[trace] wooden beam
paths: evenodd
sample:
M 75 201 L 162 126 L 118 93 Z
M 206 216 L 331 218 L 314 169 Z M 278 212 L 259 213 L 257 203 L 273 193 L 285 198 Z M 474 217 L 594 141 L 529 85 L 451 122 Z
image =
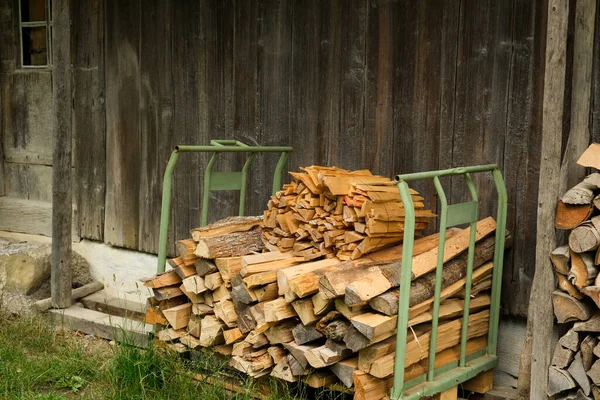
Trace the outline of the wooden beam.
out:
M 554 318 L 551 300 L 551 295 L 554 290 L 554 279 L 549 254 L 556 248 L 556 240 L 553 222 L 556 204 L 559 197 L 564 96 L 567 30 L 568 26 L 569 2 L 558 0 L 547 0 L 547 9 L 541 11 L 547 15 L 546 24 L 544 73 L 541 118 L 541 154 L 538 202 L 536 245 L 536 266 L 529 305 L 527 331 L 521 358 L 518 386 L 518 399 L 547 398 L 548 371 L 552 352 L 552 333 Z
M 54 153 L 53 151 L 52 242 L 51 273 L 51 294 L 53 306 L 59 308 L 68 308 L 71 304 L 71 287 L 72 283 L 71 268 L 71 249 L 72 198 L 71 179 L 72 139 L 72 110 L 71 65 L 70 0 L 54 0 L 53 5 L 53 28 L 54 36 L 52 81 L 53 93 Z
M 590 103 L 592 80 L 592 73 L 596 4 L 596 0 L 580 0 L 576 2 L 575 13 L 575 27 L 573 47 L 573 62 L 570 117 L 570 130 L 562 161 L 559 188 L 559 195 L 563 195 L 568 189 L 581 182 L 585 176 L 586 168 L 576 163 L 578 159 L 587 148 L 590 142 L 589 120 L 590 116 Z

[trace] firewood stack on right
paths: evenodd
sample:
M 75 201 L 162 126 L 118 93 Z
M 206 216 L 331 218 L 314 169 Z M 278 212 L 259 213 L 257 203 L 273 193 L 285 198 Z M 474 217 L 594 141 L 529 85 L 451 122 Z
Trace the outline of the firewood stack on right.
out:
M 569 231 L 567 244 L 558 247 L 550 254 L 558 289 L 552 293 L 554 313 L 559 324 L 569 324 L 570 328 L 566 334 L 561 337 L 554 351 L 549 374 L 548 394 L 564 396 L 560 398 L 600 399 L 600 310 L 600 214 L 600 173 L 593 173 L 565 193 L 557 204 L 555 220 L 556 228 Z

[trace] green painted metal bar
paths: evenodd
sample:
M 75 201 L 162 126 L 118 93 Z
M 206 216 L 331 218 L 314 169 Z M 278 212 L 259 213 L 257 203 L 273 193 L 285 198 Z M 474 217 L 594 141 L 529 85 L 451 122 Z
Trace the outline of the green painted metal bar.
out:
M 241 185 L 239 203 L 239 210 L 238 215 L 242 217 L 245 213 L 246 186 L 247 180 L 247 173 L 251 165 L 255 158 L 257 153 L 252 153 L 248 158 L 245 163 L 242 170 L 241 175 Z
M 209 146 L 189 145 L 177 145 L 172 153 L 164 173 L 159 240 L 157 267 L 157 273 L 164 272 L 166 260 L 168 232 L 171 200 L 172 178 L 180 153 L 185 152 L 209 152 L 214 153 L 209 162 L 205 171 L 204 189 L 202 202 L 201 221 L 202 225 L 206 225 L 208 217 L 208 204 L 212 181 L 215 175 L 211 172 L 219 154 L 225 152 L 246 152 L 253 153 L 243 168 L 247 171 L 256 153 L 281 153 L 275 172 L 274 181 L 273 194 L 281 185 L 281 175 L 289 154 L 294 149 L 289 146 L 250 146 L 235 140 L 211 140 Z M 243 187 L 245 189 L 246 177 L 242 177 Z M 226 175 L 216 175 L 218 181 Z M 243 215 L 244 211 L 241 207 L 239 215 Z M 245 202 L 240 200 L 240 207 Z M 244 191 L 240 196 L 246 196 Z
M 402 175 L 396 176 L 399 192 L 406 209 L 403 255 L 401 275 L 397 337 L 393 386 L 390 397 L 394 400 L 416 399 L 436 394 L 453 387 L 475 376 L 481 372 L 493 368 L 497 365 L 497 345 L 502 267 L 504 248 L 504 232 L 506 227 L 507 195 L 502 177 L 497 165 L 483 165 Z M 447 203 L 439 179 L 440 177 L 463 175 L 473 201 L 447 206 L 440 214 L 440 229 L 469 222 L 471 228 L 467 262 L 466 296 L 461 333 L 461 353 L 458 361 L 454 363 L 454 368 L 448 367 L 447 372 L 440 368 L 416 378 L 408 382 L 404 382 L 405 355 L 405 347 L 408 325 L 408 309 L 409 291 L 401 288 L 410 288 L 412 269 L 412 248 L 414 244 L 414 209 L 407 182 L 422 179 L 433 179 L 442 204 Z M 479 359 L 472 361 L 474 354 L 466 356 L 466 346 L 468 335 L 468 324 L 476 232 L 476 225 L 478 217 L 478 197 L 470 173 L 492 172 L 498 196 L 497 231 L 503 233 L 496 235 L 488 338 L 488 345 L 485 350 L 476 353 Z M 434 301 L 434 320 L 439 315 L 439 304 L 438 272 L 436 268 L 436 289 L 434 294 L 437 298 L 437 308 Z M 429 372 L 436 354 L 430 348 Z M 403 392 L 420 384 L 424 386 L 416 391 Z M 432 327 L 432 337 L 438 331 Z M 432 338 L 431 342 L 434 347 L 436 341 Z M 440 239 L 440 246 L 444 245 Z
M 498 166 L 495 164 L 488 164 L 488 165 L 461 167 L 450 169 L 435 171 L 430 171 L 407 174 L 397 175 L 396 177 L 396 181 L 410 181 L 427 179 L 431 179 L 436 176 L 441 177 L 451 176 L 456 175 L 461 175 L 467 173 L 472 173 L 489 172 L 494 170 Z
M 467 268 L 465 288 L 464 304 L 463 317 L 461 331 L 461 340 L 459 364 L 460 367 L 464 367 L 466 362 L 466 347 L 468 339 L 468 324 L 470 309 L 470 299 L 472 284 L 472 278 L 476 240 L 476 233 L 478 206 L 478 197 L 477 192 L 472 180 L 470 173 L 465 173 L 464 176 L 465 182 L 470 192 L 473 201 L 476 205 L 475 217 L 470 224 L 470 234 L 467 261 Z
M 408 317 L 410 286 L 412 275 L 412 261 L 414 241 L 415 225 L 415 213 L 414 206 L 408 185 L 404 180 L 398 180 L 398 187 L 405 210 L 405 216 L 402 257 L 401 278 L 397 327 L 397 342 L 395 357 L 395 363 L 392 393 L 391 394 L 393 399 L 400 399 L 402 395 L 404 384 L 404 376 L 406 349 L 406 343 L 408 324 Z
M 281 188 L 281 181 L 283 169 L 287 161 L 289 156 L 289 152 L 286 151 L 282 152 L 275 169 L 274 174 L 273 184 L 272 191 L 272 195 L 275 195 L 277 191 Z
M 453 368 L 438 377 L 435 382 L 425 384 L 420 388 L 414 391 L 411 391 L 401 398 L 404 400 L 416 400 L 437 394 L 452 388 L 476 376 L 482 372 L 496 367 L 498 362 L 496 356 L 485 355 L 479 359 L 475 360 L 467 366 Z
M 498 195 L 496 236 L 495 237 L 494 267 L 493 271 L 489 326 L 488 335 L 488 354 L 493 355 L 497 355 L 498 326 L 499 322 L 501 286 L 503 268 L 507 207 L 507 202 L 508 198 L 503 178 L 500 171 L 497 167 L 492 173 Z
M 208 217 L 208 211 L 209 197 L 211 189 L 212 179 L 212 169 L 220 153 L 215 152 L 209 161 L 206 167 L 204 177 L 204 181 L 203 196 L 201 210 L 201 226 L 207 225 Z
M 162 197 L 161 215 L 159 237 L 159 248 L 157 266 L 157 272 L 163 272 L 165 268 L 166 258 L 166 254 L 168 235 L 169 218 L 171 198 L 171 187 L 172 182 L 171 178 L 179 158 L 179 152 L 173 150 L 164 173 Z
M 428 374 L 427 378 L 430 382 L 434 380 L 436 351 L 438 329 L 440 300 L 440 295 L 442 283 L 442 275 L 444 260 L 445 239 L 448 205 L 446 195 L 438 177 L 434 177 L 433 181 L 440 203 L 441 208 L 440 215 L 440 225 L 439 230 L 440 234 L 438 248 L 438 256 L 436 270 L 434 300 L 432 315 L 432 326 L 431 330 L 429 354 Z

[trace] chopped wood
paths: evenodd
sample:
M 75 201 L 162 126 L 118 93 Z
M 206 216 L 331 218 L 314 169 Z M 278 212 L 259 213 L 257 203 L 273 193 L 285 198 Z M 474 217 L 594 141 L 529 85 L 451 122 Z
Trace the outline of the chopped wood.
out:
M 176 242 L 176 248 L 178 253 L 180 257 L 185 261 L 186 257 L 194 256 L 194 252 L 196 245 L 195 241 L 192 239 L 183 239 L 185 240 L 180 240 Z
M 191 293 L 198 294 L 205 292 L 207 289 L 204 283 L 204 279 L 199 276 L 195 275 L 187 278 L 182 281 L 183 286 L 184 286 L 186 291 Z
M 320 346 L 316 345 L 312 345 L 308 344 L 304 345 L 299 345 L 294 342 L 287 343 L 283 343 L 283 347 L 290 352 L 297 362 L 305 369 L 309 366 L 308 362 L 305 355 L 307 352 Z
M 200 276 L 204 276 L 206 275 L 217 271 L 217 268 L 213 260 L 209 260 L 201 258 L 197 258 L 195 261 L 195 265 L 196 273 Z
M 344 320 L 335 320 L 328 324 L 325 328 L 323 333 L 328 339 L 341 342 L 344 338 L 347 332 L 351 325 L 348 321 Z
M 273 283 L 257 288 L 256 287 L 253 291 L 256 298 L 258 302 L 264 302 L 273 300 L 278 297 L 278 287 L 277 283 Z
M 179 305 L 162 311 L 164 316 L 167 320 L 170 326 L 174 329 L 178 330 L 186 327 L 190 318 L 192 303 L 185 303 L 180 305 Z
M 191 233 L 194 241 L 197 242 L 202 238 L 220 236 L 237 232 L 242 232 L 247 231 L 262 224 L 262 217 L 258 216 L 233 216 L 218 221 L 203 227 L 192 229 Z
M 593 316 L 586 321 L 580 322 L 576 322 L 573 326 L 573 330 L 577 332 L 595 332 L 600 333 L 600 311 L 597 311 Z
M 548 383 L 548 390 L 547 392 L 548 396 L 553 396 L 559 393 L 575 388 L 577 385 L 571 376 L 566 370 L 562 370 L 552 366 L 549 368 Z
M 556 272 L 563 275 L 567 276 L 569 272 L 570 250 L 568 245 L 563 245 L 558 247 L 550 253 L 550 258 Z
M 551 365 L 555 366 L 560 369 L 566 369 L 570 364 L 572 362 L 576 352 L 571 351 L 571 350 L 564 347 L 559 343 L 557 343 L 554 353 L 552 358 Z
M 304 325 L 308 325 L 320 319 L 319 317 L 315 315 L 314 310 L 312 299 L 302 299 L 294 301 L 291 304 L 295 312 L 298 316 Z
M 585 371 L 588 371 L 591 367 L 593 363 L 594 359 L 594 349 L 597 345 L 598 341 L 597 336 L 589 335 L 585 337 L 580 346 L 583 367 Z
M 194 304 L 203 303 L 204 301 L 204 297 L 202 294 L 198 294 L 191 292 L 187 291 L 184 284 L 180 284 L 179 288 L 188 299 Z
M 304 274 L 323 268 L 333 265 L 339 264 L 339 260 L 335 259 L 328 259 L 310 262 L 287 268 L 277 271 L 277 281 L 280 295 L 284 295 L 288 290 L 289 287 L 288 282 L 295 277 Z
M 581 301 L 584 297 L 583 293 L 579 292 L 581 291 L 569 281 L 568 278 L 561 274 L 555 272 L 557 280 L 557 286 L 562 290 L 567 293 L 571 296 Z
M 577 352 L 571 364 L 567 370 L 571 376 L 586 395 L 591 395 L 591 386 L 588 377 L 584 368 L 582 359 L 581 352 Z
M 196 246 L 195 255 L 202 258 L 213 259 L 227 257 L 236 257 L 261 251 L 264 247 L 262 240 L 262 229 L 258 227 L 251 230 L 243 232 L 237 232 L 214 237 L 200 238 Z
M 153 288 L 160 288 L 175 285 L 182 281 L 181 277 L 177 274 L 175 270 L 169 270 L 162 273 L 149 277 L 140 279 L 146 287 Z
M 267 338 L 271 344 L 279 344 L 288 343 L 294 340 L 294 337 L 292 332 L 296 325 L 297 325 L 297 321 L 290 319 L 269 327 L 264 333 Z
M 176 298 L 180 296 L 183 296 L 183 292 L 176 286 L 166 287 L 156 288 L 152 289 L 154 296 L 158 301 L 162 301 L 171 299 Z
M 311 297 L 313 304 L 313 310 L 316 315 L 320 316 L 330 311 L 334 308 L 334 301 L 325 297 L 322 292 L 318 292 Z
M 592 366 L 587 372 L 587 374 L 596 386 L 600 384 L 600 360 L 596 360 L 596 361 Z
M 329 367 L 332 371 L 345 386 L 349 388 L 353 387 L 353 373 L 357 370 L 358 358 L 354 357 L 349 359 L 340 361 L 340 362 L 334 364 Z
M 214 310 L 213 307 L 207 306 L 209 305 L 198 303 L 200 304 L 192 304 L 192 314 L 200 316 L 214 314 Z
M 571 205 L 558 201 L 556 206 L 555 217 L 555 227 L 558 229 L 569 230 L 576 227 L 588 219 L 591 215 L 594 209 L 594 205 Z
M 283 380 L 287 382 L 297 382 L 298 378 L 293 374 L 289 361 L 289 355 L 279 360 L 274 367 L 270 375 L 276 378 Z
M 187 329 L 188 333 L 196 338 L 200 336 L 201 324 L 201 318 L 200 318 L 196 315 L 192 313 L 189 318 Z
M 576 321 L 586 321 L 592 316 L 593 310 L 589 305 L 576 299 L 561 291 L 554 291 L 552 294 L 552 300 L 554 309 L 554 313 L 559 323 L 564 323 Z
M 188 334 L 185 328 L 180 329 L 176 330 L 172 328 L 166 328 L 168 329 L 163 329 L 157 332 L 157 339 L 160 341 L 173 341 L 178 339 Z
M 194 265 L 187 265 L 183 264 L 178 266 L 173 269 L 181 279 L 184 279 L 190 276 L 195 275 L 196 275 L 196 270 Z
M 562 196 L 561 201 L 568 204 L 575 204 L 584 205 L 591 204 L 594 197 L 594 192 L 600 190 L 600 173 L 594 173 L 589 175 L 581 182 L 569 190 Z
M 292 330 L 293 337 L 296 344 L 301 345 L 317 340 L 323 337 L 323 334 L 316 330 L 314 325 L 307 325 L 300 323 L 295 326 Z
M 257 301 L 254 291 L 247 288 L 242 279 L 241 275 L 237 274 L 231 281 L 232 287 L 231 292 L 231 296 L 234 301 L 245 304 L 249 304 L 253 303 Z
M 214 303 L 214 312 L 216 317 L 226 324 L 228 328 L 233 328 L 237 326 L 237 322 L 238 316 L 236 312 L 232 301 L 226 300 L 225 300 Z
M 580 340 L 579 333 L 573 329 L 571 329 L 559 339 L 558 343 L 564 347 L 574 352 L 578 351 L 580 346 Z
M 275 322 L 279 321 L 296 316 L 296 314 L 292 306 L 288 303 L 282 298 L 278 298 L 278 299 L 265 303 L 264 308 L 264 314 L 265 322 Z
M 223 281 L 229 281 L 236 275 L 240 272 L 241 268 L 241 257 L 225 257 L 221 258 L 216 258 L 214 261 L 218 270 L 221 274 Z
M 314 368 L 323 368 L 334 364 L 351 355 L 352 351 L 340 343 L 329 340 L 324 345 L 311 349 L 304 354 L 309 364 Z
M 204 284 L 207 289 L 212 290 L 214 291 L 224 283 L 220 273 L 219 272 L 215 272 L 204 276 Z
M 244 339 L 246 335 L 238 328 L 234 328 L 227 330 L 223 331 L 223 333 L 224 339 L 226 344 L 231 344 L 233 343 Z
M 209 347 L 214 345 L 223 343 L 224 341 L 223 335 L 224 325 L 216 317 L 211 315 L 206 315 L 201 321 L 201 330 L 199 340 L 201 346 L 205 347 Z
M 581 253 L 597 249 L 600 245 L 600 216 L 596 216 L 589 221 L 581 224 L 571 231 L 569 235 L 569 246 L 575 253 Z

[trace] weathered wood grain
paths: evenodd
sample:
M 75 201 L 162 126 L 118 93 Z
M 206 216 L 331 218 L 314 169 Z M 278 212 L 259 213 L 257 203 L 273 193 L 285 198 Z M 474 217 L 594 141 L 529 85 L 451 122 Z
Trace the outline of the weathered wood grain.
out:
M 73 36 L 73 128 L 75 180 L 74 185 L 77 194 L 74 199 L 80 212 L 78 222 L 82 237 L 102 241 L 104 237 L 104 221 L 106 178 L 106 127 L 104 47 L 104 28 L 105 24 L 104 13 L 105 2 L 98 0 L 73 0 L 72 32 Z

